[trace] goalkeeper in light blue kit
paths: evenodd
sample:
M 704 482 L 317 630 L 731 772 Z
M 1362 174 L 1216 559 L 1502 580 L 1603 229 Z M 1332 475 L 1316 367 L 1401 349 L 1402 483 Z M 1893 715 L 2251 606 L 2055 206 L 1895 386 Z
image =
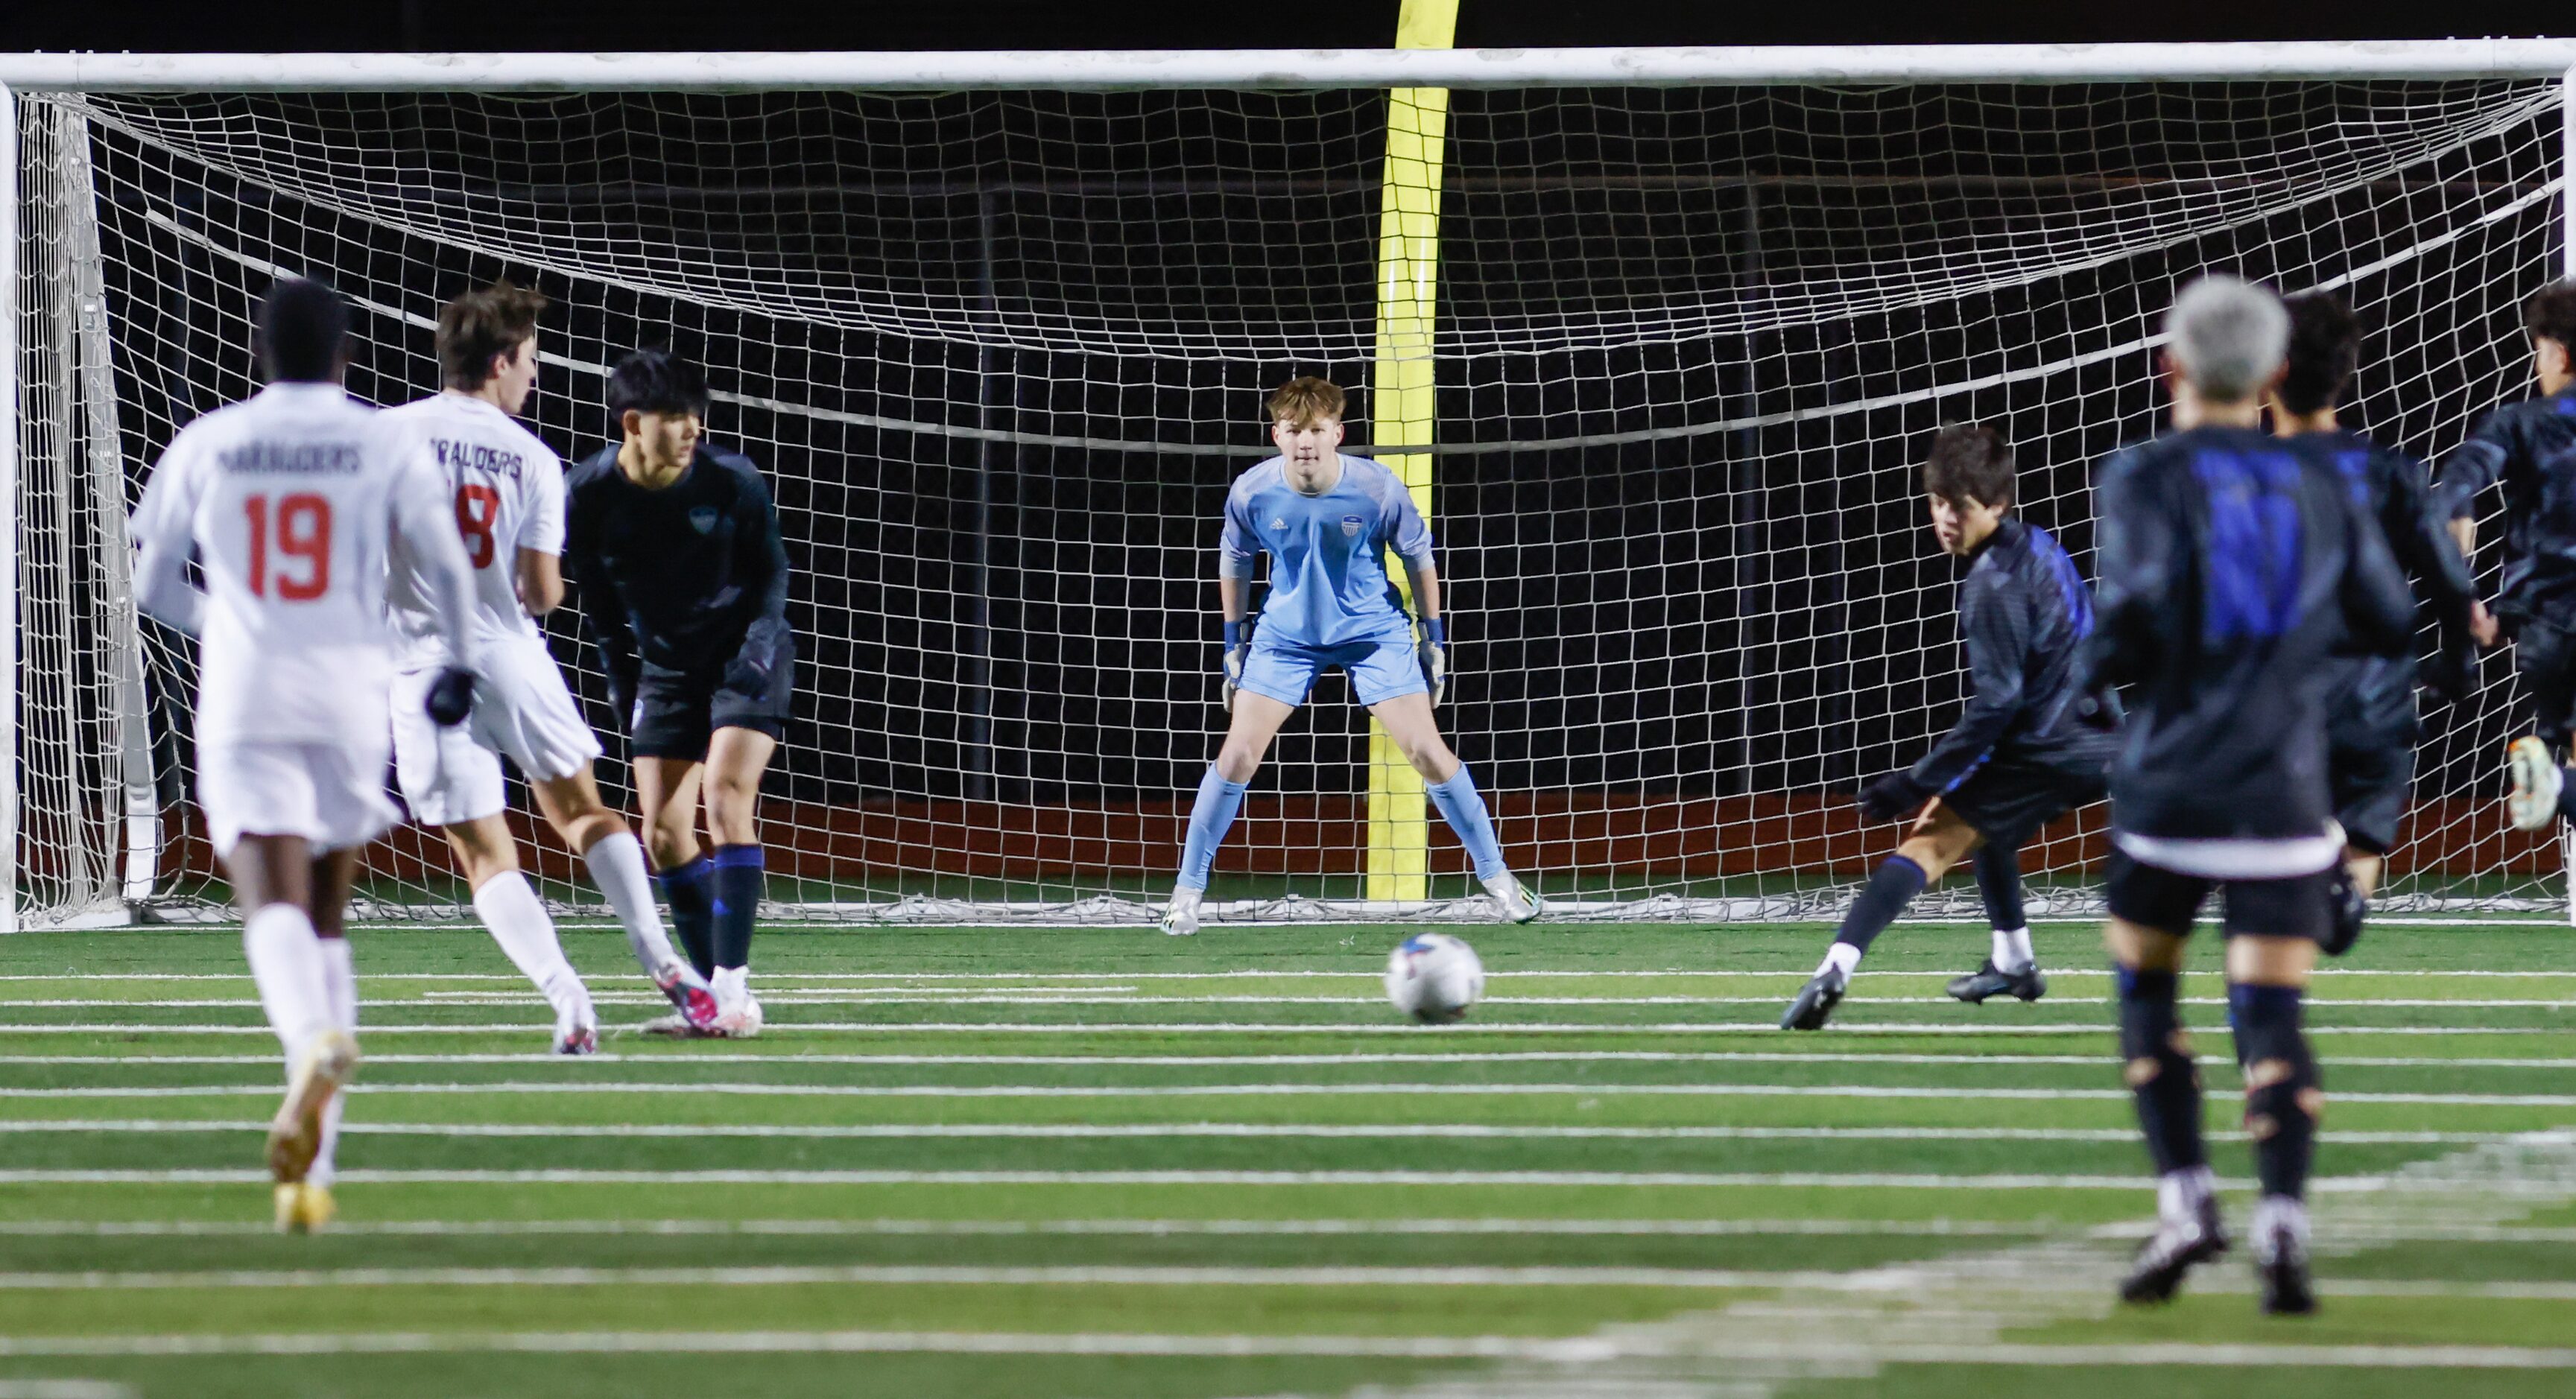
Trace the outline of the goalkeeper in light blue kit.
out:
M 1228 494 L 1220 551 L 1226 705 L 1232 721 L 1223 747 L 1198 788 L 1188 825 L 1183 862 L 1163 923 L 1167 934 L 1194 934 L 1215 854 L 1271 741 L 1327 666 L 1343 667 L 1358 701 L 1369 709 L 1426 783 L 1427 793 L 1472 859 L 1477 877 L 1511 923 L 1529 923 L 1541 910 L 1505 866 L 1487 808 L 1466 769 L 1441 738 L 1432 710 L 1445 687 L 1446 640 L 1429 530 L 1399 477 L 1377 462 L 1342 455 L 1344 395 L 1325 379 L 1290 379 L 1269 400 L 1273 439 L 1282 452 L 1239 477 Z M 1259 553 L 1272 558 L 1269 600 L 1257 630 L 1246 622 L 1246 604 Z M 1390 549 L 1404 559 L 1420 613 L 1420 640 L 1382 561 Z

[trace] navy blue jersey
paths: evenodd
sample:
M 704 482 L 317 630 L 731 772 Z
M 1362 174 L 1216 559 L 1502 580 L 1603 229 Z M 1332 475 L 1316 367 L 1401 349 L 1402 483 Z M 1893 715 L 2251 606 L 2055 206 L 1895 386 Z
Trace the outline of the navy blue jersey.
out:
M 2065 552 L 2047 531 L 2007 517 L 1979 547 L 1960 592 L 1960 622 L 1973 692 L 1956 724 L 1911 771 L 1916 781 L 1936 792 L 1950 792 L 1991 757 L 2100 773 L 2108 752 L 2108 735 L 2081 723 L 2075 713 L 2080 643 L 2094 628 L 2093 598 Z
M 2477 595 L 2468 566 L 2446 527 L 2448 513 L 2438 506 L 2423 464 L 2350 431 L 2337 430 L 2298 435 L 2293 444 L 2330 460 L 2378 527 L 2396 563 L 2413 581 L 2418 596 L 2451 636 L 2463 635 Z M 2402 711 L 2411 725 L 2416 660 L 2411 651 L 2399 657 L 2343 657 L 2335 663 L 2340 673 L 2332 693 L 2337 706 L 2367 705 L 2389 717 Z M 2394 731 L 2393 718 L 2382 725 Z
M 2126 686 L 2130 710 L 2112 775 L 2114 829 L 2151 837 L 2197 840 L 2314 838 L 2331 818 L 2322 701 L 2336 653 L 2403 655 L 2411 644 L 2413 608 L 2406 584 L 2364 503 L 2327 458 L 2247 428 L 2204 427 L 2176 432 L 2124 449 L 2103 464 L 2096 487 L 2099 549 L 2098 625 L 2084 644 L 2087 682 Z
M 784 634 L 788 565 L 772 500 L 757 467 L 747 458 L 702 444 L 687 470 L 669 487 L 652 491 L 635 484 L 618 467 L 616 446 L 606 448 L 567 472 L 565 566 L 583 592 L 583 613 L 602 653 L 611 685 L 622 696 L 632 696 L 639 666 L 666 674 L 704 675 L 726 669 L 739 655 L 765 670 L 777 638 Z
M 2438 484 L 2446 518 L 2473 518 L 2477 496 L 2500 481 L 2504 497 L 2505 563 L 2496 608 L 2498 616 L 2517 622 L 2541 618 L 2563 628 L 2576 623 L 2576 385 L 2555 395 L 2494 410 L 2442 463 Z

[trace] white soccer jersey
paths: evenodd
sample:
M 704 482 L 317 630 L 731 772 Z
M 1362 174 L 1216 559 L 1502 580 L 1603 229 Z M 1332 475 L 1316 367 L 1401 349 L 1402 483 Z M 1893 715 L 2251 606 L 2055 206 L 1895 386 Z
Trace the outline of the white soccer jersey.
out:
M 450 508 L 409 438 L 333 384 L 282 383 L 199 419 L 180 432 L 158 465 L 132 524 L 146 556 L 138 581 L 147 610 L 187 624 L 199 607 L 181 571 L 193 545 L 205 583 L 196 730 L 200 745 L 309 744 L 381 752 L 386 744 L 385 708 L 392 667 L 383 596 L 389 558 L 398 551 L 452 571 L 448 597 L 460 598 L 462 567 Z
M 561 555 L 565 533 L 565 497 L 562 464 L 556 453 L 492 402 L 451 391 L 388 410 L 383 415 L 419 435 L 441 474 L 472 575 L 476 604 L 471 628 L 478 644 L 541 636 L 516 591 L 518 553 L 522 548 Z M 411 569 L 398 568 L 389 585 L 388 599 L 400 647 L 398 661 L 405 670 L 429 669 L 448 661 L 422 581 Z

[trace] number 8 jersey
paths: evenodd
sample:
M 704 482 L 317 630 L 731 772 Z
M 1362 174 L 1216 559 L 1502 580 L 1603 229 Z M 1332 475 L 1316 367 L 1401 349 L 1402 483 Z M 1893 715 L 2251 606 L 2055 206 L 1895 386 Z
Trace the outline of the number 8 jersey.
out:
M 479 651 L 498 641 L 543 642 L 516 592 L 519 550 L 561 555 L 565 539 L 565 477 L 559 456 L 496 405 L 468 394 L 444 392 L 385 412 L 383 416 L 418 436 L 452 503 L 454 524 L 463 541 L 475 602 L 470 628 Z M 399 639 L 398 664 L 405 671 L 423 671 L 449 663 L 422 576 L 398 562 L 387 593 L 392 622 Z
M 148 564 L 138 582 L 147 610 L 203 634 L 196 728 L 200 744 L 320 744 L 349 749 L 381 748 L 391 669 L 384 599 L 388 566 L 398 541 L 433 569 L 455 563 L 448 509 L 412 438 L 332 383 L 278 383 L 240 403 L 204 415 L 179 433 L 157 467 L 132 524 Z M 202 621 L 175 574 L 192 547 L 205 581 Z

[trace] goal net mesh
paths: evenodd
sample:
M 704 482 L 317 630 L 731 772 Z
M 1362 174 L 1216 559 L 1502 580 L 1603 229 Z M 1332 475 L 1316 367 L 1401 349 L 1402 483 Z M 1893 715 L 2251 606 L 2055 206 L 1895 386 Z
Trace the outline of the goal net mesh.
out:
M 1171 883 L 1190 795 L 1218 743 L 1215 533 L 1229 479 L 1269 453 L 1260 400 L 1290 373 L 1324 373 L 1352 390 L 1350 451 L 1370 448 L 1390 94 L 1340 91 L 22 96 L 19 398 L 26 430 L 18 496 L 20 906 L 31 920 L 74 918 L 139 897 L 175 917 L 222 894 L 191 795 L 193 646 L 131 613 L 122 516 L 179 426 L 253 389 L 248 312 L 280 272 L 329 276 L 358 306 L 352 392 L 394 404 L 437 387 L 431 323 L 443 298 L 506 274 L 553 296 L 532 426 L 570 460 L 609 441 L 602 378 L 624 349 L 661 342 L 705 363 L 716 391 L 711 430 L 770 474 L 792 557 L 799 696 L 764 806 L 773 898 L 821 918 L 1137 920 Z M 1451 93 L 1440 163 L 1432 515 L 1456 647 L 1442 724 L 1488 794 L 1511 863 L 1572 917 L 1775 917 L 1830 907 L 1899 835 L 1852 810 L 1858 784 L 1917 757 L 1959 712 L 1958 573 L 1924 530 L 1915 463 L 1933 427 L 1988 420 L 2018 446 L 2021 509 L 2091 569 L 2091 468 L 2158 421 L 2157 326 L 2177 284 L 2208 268 L 2349 297 L 2373 328 L 2350 419 L 2418 456 L 2444 453 L 2486 409 L 2529 391 L 2518 303 L 2559 266 L 2560 102 L 2550 83 L 2280 81 L 2210 84 L 1553 88 Z M 1280 738 L 1216 867 L 1219 917 L 1359 916 L 1371 785 L 1366 720 L 1334 676 Z M 2504 828 L 2493 759 L 2515 718 L 2501 656 L 2474 706 L 2428 713 L 2413 802 L 2386 890 L 2399 907 L 2556 901 L 2558 852 Z M 454 912 L 461 903 L 438 837 L 409 827 L 369 850 L 365 911 Z M 2087 909 L 2105 811 L 2055 823 L 2022 857 L 2041 912 Z M 609 797 L 633 805 L 576 595 L 549 631 L 609 741 Z M 1425 917 L 1478 915 L 1462 852 L 1434 821 Z M 551 834 L 530 831 L 529 858 L 555 900 L 594 901 Z

